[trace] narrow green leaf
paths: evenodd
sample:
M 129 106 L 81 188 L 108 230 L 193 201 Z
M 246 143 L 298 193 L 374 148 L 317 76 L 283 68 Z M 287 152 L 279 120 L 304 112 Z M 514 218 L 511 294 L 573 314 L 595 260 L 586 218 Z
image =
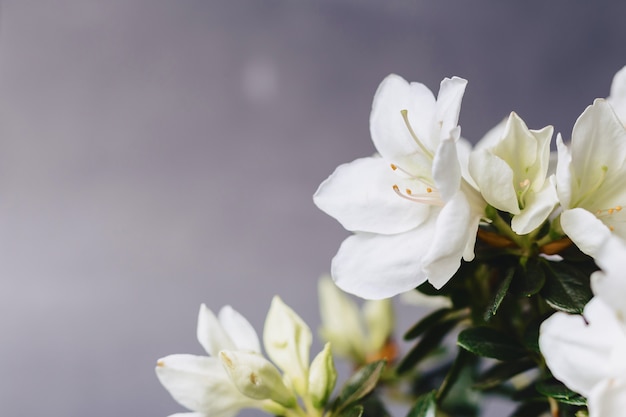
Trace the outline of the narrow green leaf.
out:
M 534 385 L 537 391 L 546 396 L 553 398 L 559 402 L 571 405 L 583 406 L 587 404 L 586 399 L 579 394 L 569 389 L 560 382 L 554 379 L 540 381 Z
M 435 417 L 436 411 L 435 390 L 419 397 L 414 405 L 408 413 L 406 417 Z
M 523 359 L 518 361 L 497 363 L 483 373 L 478 377 L 473 385 L 473 389 L 483 390 L 493 388 L 507 381 L 513 377 L 534 367 L 535 363 L 529 359 Z
M 362 398 L 374 389 L 377 383 L 381 373 L 386 363 L 384 359 L 364 366 L 353 375 L 349 379 L 343 387 L 339 395 L 332 408 L 335 412 L 339 412 Z
M 437 323 L 447 316 L 453 309 L 447 308 L 442 308 L 426 316 L 419 321 L 404 334 L 404 340 L 412 340 L 420 336 L 433 325 Z
M 364 407 L 363 417 L 392 417 L 388 411 L 385 406 L 380 399 L 375 393 L 370 393 L 359 403 Z
M 487 322 L 495 315 L 497 311 L 505 297 L 508 291 L 513 278 L 515 272 L 515 268 L 510 268 L 507 272 L 505 278 L 501 283 L 496 294 L 494 299 L 486 311 L 483 318 Z
M 356 405 L 351 406 L 343 410 L 338 413 L 333 413 L 332 416 L 335 417 L 360 417 L 363 415 L 364 411 L 364 407 L 360 404 L 356 404 Z
M 526 351 L 522 346 L 514 342 L 511 337 L 492 328 L 488 327 L 476 327 L 466 329 L 459 334 L 457 344 L 463 348 L 479 356 L 497 359 L 506 361 L 511 360 L 516 360 L 526 356 Z
M 405 356 L 396 369 L 397 374 L 402 374 L 411 369 L 436 348 L 440 347 L 440 343 L 450 330 L 454 328 L 457 323 L 457 320 L 448 320 L 436 324 L 424 333 L 422 337 Z
M 565 262 L 546 262 L 543 267 L 546 272 L 546 283 L 541 293 L 544 298 L 549 305 L 557 310 L 577 314 L 582 313 L 584 307 L 593 296 L 590 286 L 589 279 L 589 274 L 582 269 L 574 267 Z

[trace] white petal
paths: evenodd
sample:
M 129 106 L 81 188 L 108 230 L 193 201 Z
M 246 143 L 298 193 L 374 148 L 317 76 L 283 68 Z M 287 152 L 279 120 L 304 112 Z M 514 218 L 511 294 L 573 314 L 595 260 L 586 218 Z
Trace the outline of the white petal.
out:
M 582 252 L 594 258 L 598 256 L 603 246 L 611 235 L 610 229 L 591 213 L 586 210 L 579 208 L 569 210 L 565 210 L 560 217 L 561 226 L 566 235 L 571 239 Z
M 475 235 L 477 230 L 471 228 L 472 218 L 469 205 L 463 193 L 458 192 L 444 207 L 439 214 L 436 223 L 436 231 L 427 254 L 423 259 L 424 269 L 430 283 L 438 289 L 445 285 L 458 269 L 470 235 Z
M 235 349 L 235 345 L 212 311 L 202 304 L 198 316 L 197 337 L 199 342 L 208 354 L 215 357 L 221 350 L 231 349 Z
M 571 153 L 574 178 L 571 179 L 575 184 L 579 184 L 578 191 L 573 197 L 576 201 L 572 202 L 577 206 L 586 207 L 582 201 L 591 200 L 591 204 L 603 202 L 598 199 L 605 197 L 613 197 L 613 191 L 607 196 L 598 187 L 605 177 L 615 175 L 622 170 L 626 156 L 626 130 L 615 114 L 612 108 L 605 100 L 597 99 L 592 106 L 589 106 L 577 120 L 572 133 Z
M 589 417 L 623 417 L 626 406 L 626 378 L 621 378 L 617 379 L 607 379 L 600 382 L 594 387 L 589 396 L 588 401 Z
M 572 161 L 571 153 L 567 146 L 564 143 L 560 134 L 557 134 L 556 142 L 557 146 L 556 184 L 558 197 L 561 204 L 565 209 L 570 208 L 572 196 L 572 178 L 571 159 Z
M 584 315 L 589 324 L 588 326 L 582 316 L 565 314 L 560 312 L 556 313 L 544 321 L 540 329 L 539 346 L 549 368 L 555 377 L 573 390 L 587 397 L 596 383 L 611 375 L 612 366 L 610 358 L 616 334 L 621 331 L 615 319 L 614 314 L 601 300 L 595 298 L 585 307 Z
M 340 165 L 330 177 L 321 184 L 314 196 L 314 202 L 319 208 L 339 221 L 346 230 L 390 234 L 399 233 L 413 228 L 420 224 L 428 214 L 428 206 L 407 200 L 397 195 L 393 189 L 394 184 L 399 184 L 404 190 L 404 179 L 394 173 L 389 163 L 380 157 L 361 158 L 347 164 Z
M 591 284 L 594 294 L 613 308 L 618 317 L 623 317 L 622 321 L 626 321 L 626 293 L 626 260 L 626 246 L 622 240 L 612 235 L 607 241 L 596 258 L 596 262 L 602 270 L 593 273 L 591 277 Z
M 250 351 L 259 353 L 261 352 L 259 339 L 255 330 L 248 320 L 230 306 L 228 305 L 222 308 L 219 313 L 219 320 L 222 326 L 234 344 L 237 350 Z
M 514 216 L 511 222 L 511 226 L 513 231 L 520 235 L 524 235 L 529 233 L 538 228 L 548 217 L 552 212 L 558 201 L 556 190 L 553 180 L 545 181 L 543 189 L 536 193 L 529 193 L 526 202 L 526 207 L 522 210 L 520 214 Z
M 409 122 L 420 141 L 433 152 L 437 144 L 430 140 L 432 121 L 434 120 L 435 98 L 430 90 L 421 83 L 409 83 L 398 75 L 391 74 L 382 81 L 375 94 L 370 117 L 370 130 L 372 139 L 379 153 L 386 159 L 401 164 L 406 161 L 406 156 L 421 152 L 420 148 L 412 137 L 401 114 L 401 110 L 407 110 Z
M 619 71 L 615 74 L 613 79 L 610 91 L 610 95 L 607 99 L 614 109 L 619 118 L 621 119 L 622 123 L 626 124 L 626 66 Z
M 456 142 L 460 133 L 460 129 L 456 128 L 451 131 L 450 135 L 442 140 L 437 150 L 433 163 L 433 178 L 443 201 L 448 201 L 458 192 L 461 182 L 461 170 L 457 154 Z
M 469 166 L 469 171 L 472 177 L 479 188 L 482 195 L 489 204 L 498 209 L 514 214 L 520 213 L 517 196 L 513 184 L 514 179 L 513 172 L 507 163 L 497 156 L 486 150 L 476 150 L 470 155 Z
M 437 99 L 435 116 L 437 122 L 441 128 L 441 132 L 439 138 L 442 140 L 448 136 L 450 131 L 457 126 L 461 104 L 467 83 L 467 80 L 457 77 L 445 78 L 440 84 L 440 88 Z
M 421 262 L 423 257 L 430 245 L 434 234 L 435 219 L 433 215 L 431 218 L 417 228 L 400 234 L 392 235 L 382 235 L 359 233 L 347 238 L 342 244 L 331 265 L 332 276 L 339 287 L 345 291 L 367 299 L 378 299 L 387 298 L 416 287 L 425 281 L 426 277 L 421 268 Z
M 188 355 L 171 355 L 161 359 L 157 362 L 156 373 L 159 380 L 177 402 L 190 410 L 217 417 L 229 417 L 237 413 L 241 408 L 257 406 L 257 402 L 241 394 L 232 383 L 222 365 L 217 358 Z

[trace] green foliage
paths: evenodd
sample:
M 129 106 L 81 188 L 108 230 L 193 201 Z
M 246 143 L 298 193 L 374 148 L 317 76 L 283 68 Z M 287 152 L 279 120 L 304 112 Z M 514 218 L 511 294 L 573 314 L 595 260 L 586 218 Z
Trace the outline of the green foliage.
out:
M 368 394 L 375 388 L 382 371 L 386 364 L 386 360 L 380 360 L 364 366 L 355 373 L 345 384 L 341 390 L 339 395 L 332 405 L 333 416 L 360 417 L 353 414 L 351 407 Z M 352 414 L 345 416 L 346 411 Z
M 459 334 L 457 344 L 463 348 L 479 356 L 502 360 L 516 360 L 526 356 L 526 351 L 521 345 L 513 340 L 507 335 L 493 328 L 481 326 L 466 329 Z

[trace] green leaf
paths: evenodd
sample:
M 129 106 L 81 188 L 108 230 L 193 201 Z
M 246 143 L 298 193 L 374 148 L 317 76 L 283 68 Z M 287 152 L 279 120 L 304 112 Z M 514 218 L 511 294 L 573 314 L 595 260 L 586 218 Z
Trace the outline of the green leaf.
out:
M 591 291 L 589 280 L 589 274 L 580 268 L 576 268 L 565 262 L 545 262 L 544 267 L 547 278 L 546 283 L 541 293 L 548 304 L 555 309 L 569 313 L 580 314 L 593 295 Z
M 497 359 L 506 361 L 519 359 L 523 357 L 527 354 L 524 348 L 520 345 L 514 342 L 511 337 L 492 328 L 491 327 L 480 327 L 468 328 L 461 332 L 458 337 L 457 344 L 463 348 L 479 356 Z
M 374 393 L 370 393 L 370 394 L 366 396 L 360 404 L 364 407 L 363 417 L 392 417 L 378 396 Z
M 535 386 L 538 392 L 546 396 L 553 398 L 559 402 L 566 404 L 580 406 L 585 406 L 587 403 L 585 398 L 579 394 L 569 389 L 560 382 L 554 379 L 539 381 Z
M 433 325 L 439 322 L 449 314 L 453 310 L 449 308 L 442 308 L 426 316 L 419 321 L 404 334 L 404 340 L 413 340 L 421 335 Z
M 531 296 L 541 291 L 546 281 L 546 275 L 542 265 L 545 261 L 537 257 L 533 257 L 527 260 L 524 266 L 520 265 L 516 268 L 514 288 L 516 292 L 527 296 Z
M 510 268 L 507 272 L 505 278 L 501 283 L 496 294 L 494 299 L 489 306 L 484 315 L 483 319 L 487 322 L 495 315 L 498 309 L 505 297 L 508 291 L 513 278 L 515 272 L 515 268 Z
M 440 343 L 447 334 L 451 330 L 456 326 L 457 322 L 456 320 L 448 320 L 436 324 L 424 333 L 422 337 L 410 350 L 399 364 L 396 370 L 397 374 L 402 374 L 411 369 L 436 348 L 440 347 Z
M 362 416 L 364 412 L 364 408 L 362 405 L 358 404 L 349 407 L 339 413 L 333 413 L 332 416 L 335 417 L 360 417 Z
M 343 387 L 338 397 L 334 403 L 332 408 L 335 412 L 339 412 L 362 398 L 374 389 L 377 383 L 386 362 L 384 359 L 364 366 L 351 376 Z
M 534 367 L 535 363 L 529 359 L 523 359 L 518 361 L 497 363 L 479 376 L 473 385 L 473 389 L 483 390 L 495 387 L 507 381 L 513 377 Z
M 433 391 L 419 397 L 414 405 L 408 413 L 406 417 L 435 417 L 436 410 L 435 391 Z

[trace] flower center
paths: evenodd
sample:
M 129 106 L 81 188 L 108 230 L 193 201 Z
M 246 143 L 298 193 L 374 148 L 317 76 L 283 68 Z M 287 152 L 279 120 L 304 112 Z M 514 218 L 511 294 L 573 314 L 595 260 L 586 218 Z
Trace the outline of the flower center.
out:
M 392 170 L 395 171 L 399 170 L 408 176 L 409 178 L 418 182 L 425 187 L 424 192 L 416 192 L 410 188 L 405 188 L 405 190 L 401 191 L 399 186 L 395 183 L 392 187 L 395 193 L 399 196 L 410 201 L 432 205 L 443 206 L 444 204 L 440 196 L 439 192 L 435 189 L 433 184 L 425 178 L 412 175 L 407 171 L 394 164 L 390 164 Z
M 623 208 L 620 204 L 616 206 L 611 208 L 605 209 L 600 209 L 595 212 L 596 217 L 604 221 L 604 219 L 610 219 L 611 221 L 615 221 L 615 218 L 611 215 L 621 212 Z M 614 226 L 610 225 L 607 224 L 610 230 L 614 232 Z

